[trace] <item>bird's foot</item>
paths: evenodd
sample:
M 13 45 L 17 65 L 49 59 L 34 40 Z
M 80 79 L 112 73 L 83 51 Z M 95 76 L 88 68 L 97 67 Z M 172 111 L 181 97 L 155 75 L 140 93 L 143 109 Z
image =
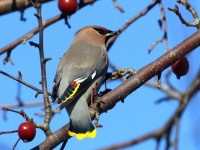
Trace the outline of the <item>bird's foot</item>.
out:
M 116 71 L 111 74 L 111 78 L 112 80 L 120 78 L 125 76 L 128 75 L 126 78 L 127 79 L 135 74 L 136 72 L 134 69 L 130 68 L 125 69 L 121 68 L 117 68 Z

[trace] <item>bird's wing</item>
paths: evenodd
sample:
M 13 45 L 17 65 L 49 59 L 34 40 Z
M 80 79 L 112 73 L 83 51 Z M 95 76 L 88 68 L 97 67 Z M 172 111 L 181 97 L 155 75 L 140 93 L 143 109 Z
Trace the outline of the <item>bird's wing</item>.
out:
M 54 80 L 54 85 L 52 95 L 52 101 L 55 101 L 56 98 L 58 98 L 58 103 L 64 103 L 74 98 L 74 97 L 79 95 L 87 89 L 99 76 L 104 75 L 107 71 L 108 63 L 108 59 L 107 52 L 104 50 L 96 46 L 90 45 L 88 45 L 81 48 L 77 49 L 70 48 L 66 54 L 63 57 L 61 61 L 58 66 L 57 73 Z
M 63 71 L 63 66 L 62 68 L 63 64 L 62 57 L 59 63 L 57 68 L 56 75 L 55 74 L 53 85 L 51 97 L 53 103 L 55 100 L 56 102 L 58 89 L 60 82 L 60 81 L 62 77 Z

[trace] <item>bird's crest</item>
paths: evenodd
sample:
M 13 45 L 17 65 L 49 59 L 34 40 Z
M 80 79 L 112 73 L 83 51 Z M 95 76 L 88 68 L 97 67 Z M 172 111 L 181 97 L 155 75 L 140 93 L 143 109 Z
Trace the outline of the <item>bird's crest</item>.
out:
M 101 29 L 105 31 L 111 31 L 106 28 L 99 26 L 94 25 L 92 26 L 87 26 L 82 28 L 78 30 L 75 34 L 76 35 L 81 31 L 88 28 L 99 29 Z

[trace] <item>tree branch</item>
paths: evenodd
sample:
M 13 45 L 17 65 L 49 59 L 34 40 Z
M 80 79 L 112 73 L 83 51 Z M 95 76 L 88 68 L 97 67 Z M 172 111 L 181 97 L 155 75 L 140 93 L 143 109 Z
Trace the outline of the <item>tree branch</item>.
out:
M 137 73 L 128 79 L 118 87 L 114 90 L 102 97 L 102 99 L 105 104 L 101 104 L 102 113 L 108 110 L 105 108 L 109 108 L 109 105 L 117 102 L 121 99 L 123 99 L 129 94 L 138 88 L 154 76 L 161 73 L 162 71 L 181 58 L 199 46 L 200 46 L 200 32 L 196 32 L 196 33 L 189 37 L 181 43 L 171 50 L 169 51 L 153 62 L 139 70 Z
M 39 26 L 35 28 L 19 38 L 13 42 L 4 47 L 0 49 L 0 55 L 2 55 L 4 53 L 12 50 L 20 44 L 22 44 L 26 43 L 27 40 L 31 38 L 36 34 L 39 32 Z M 43 22 L 43 28 L 45 28 L 62 19 L 64 17 L 60 14 Z
M 179 18 L 181 22 L 187 26 L 189 26 L 196 27 L 199 31 L 200 25 L 200 20 L 196 11 L 195 10 L 190 4 L 187 0 L 177 0 L 177 2 L 185 6 L 185 7 L 192 15 L 194 19 L 194 22 L 187 22 L 182 16 L 179 10 L 178 4 L 177 6 L 176 4 L 174 9 L 170 8 L 168 8 L 168 10 L 174 12 Z
M 46 64 L 44 60 L 45 60 L 44 56 L 43 41 L 43 29 L 42 14 L 41 8 L 42 6 L 42 0 L 37 0 L 36 2 L 32 2 L 37 12 L 38 13 L 34 15 L 37 17 L 39 29 L 39 44 L 38 44 L 40 59 L 41 76 L 42 86 L 43 95 L 44 103 L 45 113 L 45 117 L 44 121 L 43 126 L 46 136 L 51 135 L 49 134 L 53 134 L 52 133 L 49 126 L 51 118 L 51 106 L 48 95 L 46 75 Z
M 32 6 L 31 2 L 29 1 L 31 0 L 1 0 L 0 3 L 0 16 L 2 15 L 16 11 L 23 11 L 27 8 Z M 51 2 L 53 0 L 43 0 L 43 3 Z
M 44 101 L 37 101 L 35 102 L 22 102 L 22 104 L 21 105 L 17 104 L 4 104 L 0 105 L 0 108 L 6 107 L 6 108 L 10 109 L 24 107 L 22 108 L 26 107 L 41 106 L 44 104 Z
M 193 96 L 196 94 L 199 89 L 200 83 L 200 69 L 196 77 L 191 85 L 184 93 L 180 94 L 182 97 L 180 100 L 180 104 L 173 115 L 170 118 L 163 127 L 159 129 L 149 133 L 137 138 L 130 141 L 124 143 L 118 144 L 105 148 L 101 149 L 104 150 L 111 150 L 124 148 L 132 146 L 152 138 L 156 139 L 159 145 L 159 143 L 161 138 L 165 138 L 166 140 L 166 149 L 169 149 L 171 145 L 170 146 L 170 141 L 169 137 L 172 131 L 171 130 L 174 125 L 176 125 L 175 137 L 174 144 L 174 148 L 177 149 L 178 135 L 179 124 L 179 120 L 181 116 L 186 108 L 192 97 Z
M 0 55 L 1 55 L 6 52 L 9 52 L 9 54 L 6 58 L 9 60 L 11 60 L 10 57 L 10 52 L 16 47 L 21 44 L 27 43 L 26 42 L 26 41 L 33 37 L 33 36 L 39 32 L 39 26 L 37 26 L 37 27 L 33 29 L 27 33 L 17 39 L 6 46 L 0 49 Z M 58 21 L 64 18 L 65 17 L 61 14 L 57 15 L 45 21 L 43 21 L 43 25 L 42 23 L 44 29 L 49 26 Z M 79 10 L 88 5 L 96 2 L 96 0 L 92 0 L 84 2 L 80 1 L 79 6 Z
M 159 0 L 155 0 L 143 10 L 140 12 L 135 16 L 126 22 L 126 24 L 119 29 L 119 33 L 120 33 L 126 30 L 129 26 L 131 24 L 137 20 L 141 17 L 145 15 L 155 6 L 161 1 Z M 112 46 L 114 42 L 115 42 L 119 35 L 117 36 L 115 36 L 108 41 L 107 46 L 107 50 L 109 50 Z
M 23 81 L 22 79 L 18 78 L 15 77 L 1 70 L 0 69 L 0 74 L 2 74 L 10 78 L 19 82 L 20 83 L 21 83 L 26 86 L 36 91 L 37 93 L 35 97 L 37 97 L 37 95 L 42 93 L 42 90 L 39 89 Z M 48 95 L 51 95 L 51 93 L 48 93 Z

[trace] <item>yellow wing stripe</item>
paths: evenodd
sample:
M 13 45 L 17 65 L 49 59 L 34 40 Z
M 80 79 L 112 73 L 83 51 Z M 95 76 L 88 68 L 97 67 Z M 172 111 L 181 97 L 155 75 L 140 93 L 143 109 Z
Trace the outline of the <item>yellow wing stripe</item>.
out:
M 85 138 L 95 138 L 96 136 L 96 129 L 95 129 L 91 132 L 89 132 L 89 131 L 85 133 L 75 133 L 71 131 L 68 131 L 69 136 L 77 136 L 75 137 L 79 140 L 81 140 Z
M 80 86 L 80 84 L 77 84 L 77 85 L 72 93 L 73 94 L 71 94 L 62 102 L 65 102 L 73 97 L 76 93 Z

